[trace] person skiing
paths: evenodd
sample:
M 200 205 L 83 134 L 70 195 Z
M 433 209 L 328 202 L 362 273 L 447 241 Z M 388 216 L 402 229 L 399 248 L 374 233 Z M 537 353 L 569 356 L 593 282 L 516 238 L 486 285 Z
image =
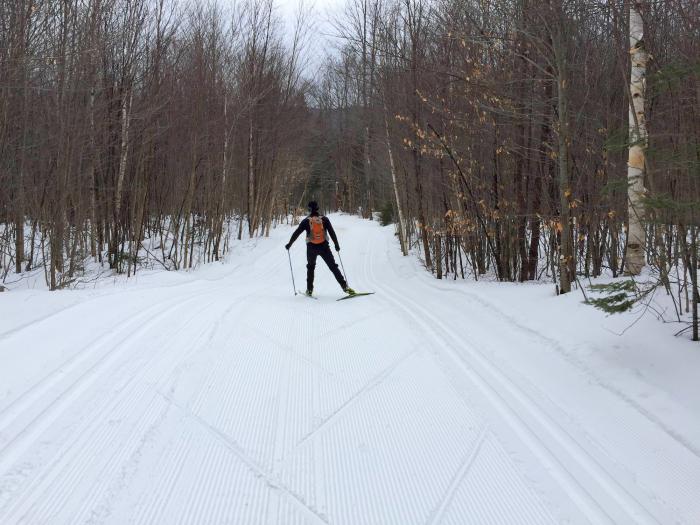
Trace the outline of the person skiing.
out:
M 316 201 L 310 201 L 308 205 L 310 213 L 299 225 L 292 235 L 285 247 L 288 251 L 301 233 L 306 231 L 307 257 L 307 283 L 306 296 L 312 296 L 313 290 L 314 275 L 317 256 L 321 257 L 331 271 L 344 292 L 350 295 L 355 295 L 355 291 L 348 286 L 338 266 L 330 249 L 328 235 L 333 241 L 336 252 L 340 250 L 336 234 L 328 218 L 319 214 L 319 207 Z

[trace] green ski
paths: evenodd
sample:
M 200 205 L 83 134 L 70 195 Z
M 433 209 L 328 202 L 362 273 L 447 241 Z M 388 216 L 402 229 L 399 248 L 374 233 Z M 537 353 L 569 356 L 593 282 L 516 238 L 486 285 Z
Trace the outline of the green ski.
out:
M 336 300 L 339 301 L 344 300 L 356 297 L 371 295 L 375 293 L 376 292 L 358 292 L 356 293 L 347 295 Z

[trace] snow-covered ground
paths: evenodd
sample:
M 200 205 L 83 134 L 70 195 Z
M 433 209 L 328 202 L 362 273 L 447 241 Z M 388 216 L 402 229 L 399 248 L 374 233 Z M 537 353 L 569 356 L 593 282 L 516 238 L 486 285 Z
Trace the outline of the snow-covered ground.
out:
M 340 290 L 319 259 L 315 300 L 293 295 L 284 245 L 292 229 L 278 228 L 272 236 L 237 248 L 225 264 L 212 264 L 190 273 L 150 272 L 126 283 L 103 283 L 91 289 L 54 292 L 16 289 L 0 295 L 0 523 L 55 524 L 73 523 L 244 524 L 393 524 L 700 523 L 700 349 L 648 315 L 629 328 L 633 315 L 609 317 L 581 303 L 581 296 L 553 297 L 553 286 L 436 281 L 412 258 L 401 258 L 391 227 L 336 214 L 333 219 L 351 286 L 377 294 L 336 303 Z M 297 289 L 305 287 L 303 238 L 292 249 Z

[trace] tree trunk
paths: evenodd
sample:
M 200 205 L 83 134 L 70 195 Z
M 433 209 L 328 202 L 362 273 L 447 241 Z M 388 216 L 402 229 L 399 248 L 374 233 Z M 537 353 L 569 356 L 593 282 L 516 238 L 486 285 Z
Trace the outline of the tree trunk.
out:
M 554 50 L 557 67 L 558 103 L 558 131 L 560 202 L 560 209 L 561 232 L 559 265 L 560 277 L 560 293 L 567 293 L 571 290 L 573 259 L 571 232 L 570 203 L 572 192 L 570 181 L 569 152 L 570 136 L 568 118 L 568 87 L 566 51 L 560 27 L 554 39 Z
M 247 196 L 248 202 L 248 216 L 249 236 L 252 237 L 256 226 L 256 222 L 254 218 L 256 214 L 255 207 L 255 178 L 254 137 L 253 115 L 251 111 L 251 115 L 249 121 L 249 130 L 248 143 L 249 147 L 248 154 L 248 192 Z
M 227 96 L 225 93 L 224 98 L 224 123 L 225 129 L 224 134 L 223 155 L 221 179 L 221 192 L 219 205 L 220 209 L 218 219 L 219 223 L 217 226 L 218 230 L 214 248 L 214 257 L 218 262 L 220 255 L 219 250 L 221 238 L 224 231 L 224 222 L 226 215 L 225 198 L 227 178 L 228 156 L 229 139 L 228 114 L 228 105 Z
M 631 70 L 629 117 L 629 139 L 630 143 L 628 165 L 628 234 L 625 260 L 626 274 L 638 276 L 645 264 L 644 248 L 645 244 L 645 232 L 643 223 L 644 215 L 644 206 L 643 202 L 644 190 L 645 154 L 647 143 L 647 134 L 645 116 L 645 98 L 646 66 L 648 59 L 648 55 L 644 47 L 644 31 L 643 22 L 640 12 L 640 2 L 630 2 L 629 13 Z
M 118 173 L 114 197 L 114 219 L 112 245 L 112 268 L 117 267 L 117 256 L 119 237 L 118 233 L 120 225 L 120 219 L 121 205 L 123 185 L 125 177 L 128 155 L 128 146 L 130 121 L 129 116 L 132 99 L 132 91 L 129 94 L 123 93 L 121 112 L 121 120 L 122 120 L 120 157 Z
M 692 341 L 699 341 L 698 328 L 698 300 L 699 298 L 697 278 L 698 267 L 697 252 L 697 226 L 691 226 L 691 250 L 690 259 L 691 265 L 690 272 L 692 291 Z
M 391 144 L 390 133 L 388 119 L 388 111 L 385 98 L 383 94 L 383 107 L 386 141 L 388 155 L 392 179 L 392 183 L 398 218 L 398 234 L 402 253 L 404 256 L 408 255 L 407 244 L 405 234 L 405 228 L 403 207 L 402 206 L 397 182 L 396 171 Z

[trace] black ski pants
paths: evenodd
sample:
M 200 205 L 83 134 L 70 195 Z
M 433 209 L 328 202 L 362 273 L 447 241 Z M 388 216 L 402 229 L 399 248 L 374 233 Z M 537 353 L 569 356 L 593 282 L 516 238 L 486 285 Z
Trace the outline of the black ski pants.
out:
M 335 260 L 328 243 L 320 244 L 307 243 L 307 290 L 313 291 L 314 275 L 317 257 L 321 257 L 331 271 L 343 290 L 348 286 Z

